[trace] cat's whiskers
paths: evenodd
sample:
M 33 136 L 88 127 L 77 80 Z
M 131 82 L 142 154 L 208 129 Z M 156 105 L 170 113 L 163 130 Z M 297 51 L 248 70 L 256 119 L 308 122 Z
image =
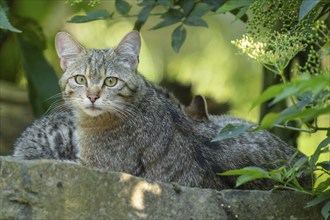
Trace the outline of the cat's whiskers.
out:
M 51 96 L 44 101 L 48 101 L 54 99 L 62 98 L 62 92 L 58 92 L 60 93 L 57 93 L 52 96 Z
M 139 109 L 131 104 L 117 101 L 118 102 L 113 102 L 111 105 L 111 107 L 113 107 L 117 113 L 124 117 L 123 119 L 132 118 L 137 116 L 135 115 L 141 113 Z
M 71 108 L 71 104 L 70 106 L 71 101 L 73 101 L 76 99 L 67 97 L 66 98 L 65 100 L 61 99 L 55 100 L 48 109 L 45 114 L 47 115 L 52 114 L 58 112 L 65 111 Z
M 111 109 L 117 117 L 121 119 L 122 120 L 126 120 L 134 116 L 134 113 L 126 108 L 122 108 L 126 105 L 122 105 L 121 103 L 112 102 L 114 103 L 111 103 L 111 105 L 109 109 Z

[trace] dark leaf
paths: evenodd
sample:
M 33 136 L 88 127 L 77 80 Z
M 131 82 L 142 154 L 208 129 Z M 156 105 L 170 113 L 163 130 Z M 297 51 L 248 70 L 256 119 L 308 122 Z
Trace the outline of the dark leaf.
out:
M 0 6 L 0 28 L 3 29 L 8 30 L 14 32 L 21 33 L 22 31 L 12 26 L 12 25 L 9 21 L 6 14 L 5 10 L 2 6 L 1 4 Z
M 324 162 L 317 163 L 316 166 L 320 166 L 325 170 L 326 170 L 330 171 L 330 161 L 322 161 Z
M 157 0 L 157 4 L 167 7 L 171 7 L 170 8 L 174 7 L 173 0 Z
M 145 23 L 147 20 L 152 9 L 153 9 L 154 5 L 150 5 L 143 7 L 141 11 L 139 13 L 136 21 L 134 25 L 134 30 L 138 30 L 139 31 Z
M 18 37 L 22 54 L 24 71 L 25 71 L 28 82 L 29 93 L 30 101 L 32 105 L 34 113 L 37 117 L 41 115 L 48 110 L 50 106 L 54 101 L 49 99 L 55 95 L 60 93 L 60 89 L 58 83 L 58 79 L 52 67 L 48 63 L 44 57 L 42 49 L 31 42 L 35 41 L 35 39 L 29 39 L 29 36 L 34 36 L 35 34 L 27 33 L 33 31 L 33 29 L 24 29 L 24 33 Z
M 278 84 L 280 85 L 275 85 L 267 88 L 262 94 L 255 99 L 250 110 L 251 110 L 256 106 L 274 97 L 279 94 L 284 90 L 285 86 L 286 85 Z
M 323 192 L 323 193 L 319 195 L 314 199 L 307 203 L 308 204 L 304 207 L 306 208 L 314 206 L 318 204 L 322 203 L 322 202 L 330 199 L 330 189 L 327 190 Z
M 330 136 L 327 137 L 322 141 L 321 142 L 318 146 L 317 148 L 318 150 L 328 146 L 330 143 Z
M 194 17 L 189 17 L 189 19 L 186 19 L 184 22 L 184 24 L 192 26 L 197 26 L 208 27 L 207 21 L 206 23 L 202 18 Z
M 297 172 L 298 172 L 308 164 L 308 158 L 305 156 L 301 158 L 292 166 L 292 168 L 288 170 L 288 171 L 284 173 L 284 178 L 295 178 L 297 174 Z
M 179 25 L 172 33 L 172 40 L 171 45 L 175 52 L 179 52 L 180 49 L 182 45 L 186 38 L 186 30 L 183 25 Z
M 236 10 L 231 11 L 231 14 L 232 12 L 235 16 L 235 20 L 243 20 L 241 21 L 245 22 L 247 21 L 247 17 L 246 13 L 250 6 L 247 6 L 243 7 L 239 9 L 238 8 L 236 13 Z
M 326 180 L 318 184 L 317 189 L 316 187 L 315 191 L 321 193 L 327 189 L 330 185 L 330 178 L 327 178 Z
M 217 11 L 217 13 L 225 13 L 231 11 L 235 9 L 238 9 L 246 6 L 250 6 L 253 2 L 253 0 L 227 0 L 225 4 L 220 7 Z
M 299 21 L 303 19 L 320 1 L 321 0 L 303 0 L 300 7 L 299 14 Z
M 225 4 L 226 0 L 202 0 L 201 2 L 208 4 L 211 8 L 211 11 L 215 12 L 215 11 L 223 5 Z
M 272 105 L 290 96 L 292 96 L 298 94 L 303 94 L 310 93 L 315 95 L 319 93 L 328 87 L 330 79 L 330 75 L 328 74 L 321 74 L 316 76 L 296 81 L 292 83 L 284 85 L 284 89 L 280 93 L 276 95 L 275 99 L 269 104 Z
M 295 106 L 293 105 L 285 109 L 281 112 L 279 116 L 274 123 L 277 124 L 279 124 L 286 121 L 297 118 L 296 114 L 297 115 L 301 114 L 302 109 L 308 105 L 312 102 L 312 95 L 310 94 L 306 94 L 305 96 L 301 97 L 301 101 L 298 102 Z
M 324 219 L 328 219 L 328 218 L 330 214 L 330 203 L 329 201 L 322 207 L 321 212 L 321 213 Z
M 126 1 L 124 0 L 116 0 L 115 3 L 116 10 L 122 15 L 127 15 L 129 12 L 132 6 Z
M 330 106 L 325 106 L 327 107 L 316 109 L 307 109 L 303 110 L 301 114 L 296 116 L 298 117 L 296 118 L 300 117 L 302 120 L 302 122 L 307 122 L 315 118 L 316 118 L 321 115 L 325 115 L 329 114 L 330 110 Z
M 203 16 L 208 12 L 210 11 L 210 7 L 208 4 L 204 3 L 197 3 L 184 21 L 185 24 L 193 26 L 199 26 L 208 27 L 207 23 L 202 19 L 202 15 Z
M 204 16 L 206 13 L 210 11 L 210 6 L 208 4 L 204 3 L 197 3 L 189 15 L 189 17 L 191 16 L 200 17 Z
M 100 10 L 91 11 L 86 13 L 86 15 L 78 15 L 71 18 L 72 19 L 67 22 L 72 23 L 81 23 L 93 21 L 98 20 L 108 19 L 112 17 L 113 15 L 113 13 L 109 13 L 108 11 L 103 9 L 98 9 Z
M 235 137 L 244 132 L 248 131 L 252 129 L 253 125 L 242 125 L 236 126 L 229 124 L 223 128 L 219 133 L 212 141 L 212 142 L 219 141 L 230 138 Z
M 321 142 L 318 146 L 317 148 L 311 157 L 310 161 L 310 165 L 313 166 L 317 163 L 318 160 L 320 155 L 322 152 L 323 148 L 327 147 L 330 143 L 330 136 L 327 137 L 322 141 Z
M 152 26 L 151 30 L 155 30 L 161 28 L 172 25 L 173 24 L 180 22 L 184 16 L 184 14 L 180 11 L 176 9 L 169 9 L 167 12 L 162 15 L 162 19 L 164 20 L 153 27 Z
M 297 94 L 299 90 L 300 92 L 301 86 L 302 85 L 290 84 L 286 84 L 283 91 L 275 97 L 269 105 L 270 106 L 271 106 L 288 97 Z
M 183 12 L 186 17 L 191 11 L 194 7 L 195 3 L 194 1 L 181 1 L 182 5 Z
M 274 124 L 282 124 L 288 121 L 295 119 L 302 119 L 302 122 L 307 122 L 311 120 L 312 119 L 316 118 L 321 115 L 328 114 L 330 111 L 330 106 L 328 106 L 324 108 L 316 109 L 310 108 L 306 108 L 302 110 L 297 109 L 293 106 L 291 106 L 280 113 Z

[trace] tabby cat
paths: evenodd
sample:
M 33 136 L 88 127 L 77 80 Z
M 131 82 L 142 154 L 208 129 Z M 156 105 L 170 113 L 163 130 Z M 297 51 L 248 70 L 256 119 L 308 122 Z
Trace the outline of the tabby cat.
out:
M 217 173 L 248 166 L 256 166 L 273 169 L 276 165 L 272 162 L 282 159 L 288 159 L 295 151 L 279 139 L 266 131 L 261 131 L 253 133 L 242 133 L 237 137 L 215 142 L 211 141 L 222 127 L 228 124 L 250 124 L 242 120 L 229 117 L 216 117 L 207 122 L 208 117 L 194 118 L 193 107 L 184 109 L 180 103 L 170 94 L 161 88 L 152 84 L 137 72 L 140 48 L 140 37 L 138 32 L 132 31 L 126 35 L 114 49 L 85 49 L 67 33 L 63 32 L 58 33 L 55 40 L 57 53 L 60 59 L 61 68 L 64 72 L 60 80 L 63 97 L 69 110 L 62 112 L 53 113 L 38 120 L 21 135 L 15 146 L 14 156 L 23 159 L 31 159 L 46 158 L 66 160 L 76 160 L 89 167 L 102 168 L 127 173 L 156 181 L 173 182 L 186 186 L 218 189 L 235 188 L 235 178 L 218 176 Z M 242 186 L 243 189 L 269 189 L 273 186 L 272 182 L 265 180 L 260 180 Z

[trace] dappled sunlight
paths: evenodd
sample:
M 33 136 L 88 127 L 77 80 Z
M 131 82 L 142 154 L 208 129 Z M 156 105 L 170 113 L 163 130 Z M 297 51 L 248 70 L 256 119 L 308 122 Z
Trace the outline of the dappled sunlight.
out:
M 122 173 L 120 176 L 120 181 L 125 182 L 125 181 L 129 181 L 130 180 L 132 176 L 130 174 Z
M 130 202 L 132 207 L 137 210 L 136 214 L 140 217 L 144 217 L 143 218 L 147 217 L 147 213 L 144 212 L 145 208 L 145 195 L 146 193 L 150 193 L 154 195 L 159 196 L 160 195 L 162 191 L 159 185 L 154 183 L 149 183 L 145 181 L 140 181 L 134 186 L 131 192 L 131 197 Z

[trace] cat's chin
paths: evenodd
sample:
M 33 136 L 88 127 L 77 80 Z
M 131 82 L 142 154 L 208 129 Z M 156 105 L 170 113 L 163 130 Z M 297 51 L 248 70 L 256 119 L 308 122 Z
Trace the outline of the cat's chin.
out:
M 100 109 L 101 108 L 91 107 L 87 107 L 83 109 L 84 113 L 88 115 L 88 116 L 95 117 L 96 117 L 104 113 L 104 110 Z

